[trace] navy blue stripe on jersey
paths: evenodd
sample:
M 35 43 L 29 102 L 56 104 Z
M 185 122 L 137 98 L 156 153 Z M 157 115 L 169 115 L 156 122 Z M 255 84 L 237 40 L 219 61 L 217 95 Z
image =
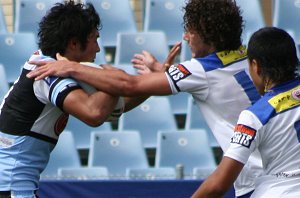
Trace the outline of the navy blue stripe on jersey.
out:
M 279 114 L 295 108 L 299 108 L 300 104 L 295 104 L 297 105 L 291 106 L 287 105 L 287 108 L 278 112 L 276 112 L 276 110 L 277 106 L 273 107 L 270 103 L 269 101 L 274 98 L 278 96 L 280 94 L 287 91 L 291 90 L 296 87 L 299 86 L 300 82 L 298 78 L 297 80 L 290 81 L 282 84 L 276 85 L 273 89 L 268 92 L 259 100 L 252 106 L 248 108 L 248 110 L 255 114 L 260 121 L 264 125 L 272 118 Z M 285 104 L 283 103 L 288 103 L 290 99 L 286 99 L 279 102 L 278 103 L 278 107 L 279 105 L 283 106 Z
M 62 110 L 63 108 L 63 101 L 64 99 L 67 95 L 69 93 L 75 89 L 80 88 L 80 87 L 76 81 L 72 79 L 68 78 L 57 78 L 56 80 L 52 81 L 52 82 L 50 86 L 49 99 L 51 102 Z M 60 98 L 61 97 L 63 98 Z
M 245 71 L 242 71 L 238 73 L 234 75 L 234 76 L 236 80 L 241 86 L 244 90 L 248 97 L 251 102 L 252 106 L 257 100 L 259 100 L 261 97 L 257 91 L 252 81 Z
M 33 88 L 34 79 L 27 78 L 26 75 L 29 71 L 24 69 L 23 68 L 19 81 L 14 84 L 9 94 L 5 100 L 5 102 L 1 110 L 0 119 L 0 131 L 10 134 L 15 135 L 20 135 L 28 133 L 36 120 L 40 115 L 45 105 L 37 99 L 34 93 Z
M 205 57 L 201 58 L 196 58 L 196 60 L 200 62 L 202 65 L 205 71 L 206 72 L 221 68 L 225 67 L 224 66 L 220 59 L 219 59 L 215 53 L 211 54 Z

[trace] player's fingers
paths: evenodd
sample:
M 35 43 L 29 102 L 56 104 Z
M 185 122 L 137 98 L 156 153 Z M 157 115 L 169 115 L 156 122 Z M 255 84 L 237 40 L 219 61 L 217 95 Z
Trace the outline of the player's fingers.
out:
M 43 61 L 28 61 L 29 64 L 31 64 L 35 65 L 39 67 L 44 65 L 48 63 L 49 62 Z
M 42 78 L 45 74 L 46 72 L 47 74 L 47 66 L 42 66 L 40 67 L 39 67 L 34 70 L 33 70 L 26 75 L 28 78 L 35 78 L 42 79 Z

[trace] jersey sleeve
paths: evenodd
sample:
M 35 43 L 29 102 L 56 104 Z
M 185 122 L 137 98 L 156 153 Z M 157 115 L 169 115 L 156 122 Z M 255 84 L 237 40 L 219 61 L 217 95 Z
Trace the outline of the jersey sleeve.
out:
M 201 64 L 195 59 L 191 59 L 190 61 L 186 61 L 179 64 L 170 66 L 166 71 L 166 74 L 173 94 L 177 94 L 179 92 L 183 92 L 196 93 L 199 95 L 203 95 L 203 99 L 207 96 L 208 92 L 208 84 L 205 71 L 204 70 Z
M 230 146 L 226 152 L 225 152 L 224 156 L 234 159 L 244 164 L 246 163 L 251 154 L 258 146 L 261 140 L 261 135 L 259 132 L 262 128 L 262 124 L 256 116 L 251 112 L 247 110 L 245 110 L 240 113 L 239 119 L 236 126 L 235 125 L 234 133 L 230 141 Z
M 47 78 L 35 82 L 34 85 L 34 91 L 36 96 L 41 102 L 45 103 L 45 104 L 50 102 L 54 105 L 58 107 L 62 110 L 63 110 L 63 102 L 66 96 L 72 91 L 76 89 L 80 89 L 81 88 L 77 81 L 73 79 L 69 78 L 48 77 Z

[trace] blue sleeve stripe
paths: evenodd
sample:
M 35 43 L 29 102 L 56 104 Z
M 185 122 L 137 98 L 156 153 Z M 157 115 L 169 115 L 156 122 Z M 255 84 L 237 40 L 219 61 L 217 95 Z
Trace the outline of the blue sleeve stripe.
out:
M 70 84 L 72 84 L 72 86 L 79 84 L 74 80 L 69 78 L 65 78 L 67 79 L 60 80 L 57 84 L 55 84 L 52 90 L 50 101 L 54 104 L 56 104 L 56 100 L 59 94 L 65 89 L 67 89 Z
M 248 97 L 251 102 L 252 106 L 257 100 L 259 100 L 261 97 L 257 91 L 252 81 L 249 77 L 245 71 L 242 71 L 238 73 L 234 75 L 234 76 L 236 80 L 241 86 L 244 90 Z

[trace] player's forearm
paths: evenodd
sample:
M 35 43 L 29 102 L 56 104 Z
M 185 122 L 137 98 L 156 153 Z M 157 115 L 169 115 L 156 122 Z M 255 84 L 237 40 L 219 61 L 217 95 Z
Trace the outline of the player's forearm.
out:
M 136 83 L 135 82 L 135 77 L 131 76 L 120 70 L 113 70 L 99 69 L 91 67 L 86 67 L 76 63 L 75 62 L 69 73 L 70 76 L 76 79 L 87 83 L 99 90 L 115 96 L 135 96 L 140 94 L 141 93 L 136 93 L 134 88 Z

